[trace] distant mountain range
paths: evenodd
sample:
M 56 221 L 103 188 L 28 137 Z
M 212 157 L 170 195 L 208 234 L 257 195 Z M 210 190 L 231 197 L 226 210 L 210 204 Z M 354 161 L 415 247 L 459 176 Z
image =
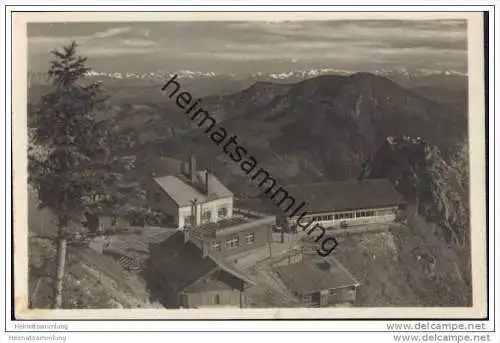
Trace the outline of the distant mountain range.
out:
M 109 79 L 122 80 L 148 80 L 159 81 L 167 79 L 177 73 L 179 79 L 207 79 L 246 80 L 271 81 L 290 82 L 298 82 L 302 80 L 322 75 L 330 74 L 339 75 L 350 75 L 355 73 L 355 71 L 343 70 L 327 68 L 319 69 L 301 70 L 277 73 L 262 73 L 262 72 L 246 74 L 220 73 L 199 71 L 183 70 L 175 72 L 159 71 L 144 73 L 122 72 L 110 72 L 93 70 L 88 73 L 88 77 L 104 81 Z M 371 71 L 373 74 L 387 77 L 395 81 L 404 83 L 416 79 L 430 77 L 443 77 L 459 79 L 464 79 L 467 75 L 457 71 L 452 70 L 438 71 L 425 69 L 410 71 L 403 68 L 392 70 L 379 70 Z M 44 73 L 29 73 L 29 79 L 32 84 L 45 84 L 48 76 Z

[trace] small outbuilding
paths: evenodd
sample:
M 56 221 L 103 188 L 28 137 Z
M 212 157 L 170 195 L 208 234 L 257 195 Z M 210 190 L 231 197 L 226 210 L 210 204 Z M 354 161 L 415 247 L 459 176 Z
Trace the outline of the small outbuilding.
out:
M 341 303 L 351 303 L 355 301 L 357 288 L 360 283 L 336 260 L 330 257 L 329 259 L 314 261 L 306 261 L 299 263 L 276 267 L 275 271 L 284 283 L 297 298 L 307 306 L 312 307 L 326 307 Z

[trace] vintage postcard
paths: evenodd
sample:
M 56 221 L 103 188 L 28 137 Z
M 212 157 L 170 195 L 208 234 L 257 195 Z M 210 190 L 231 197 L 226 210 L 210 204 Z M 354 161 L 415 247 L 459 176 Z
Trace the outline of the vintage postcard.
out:
M 341 13 L 130 13 L 19 13 L 13 13 L 14 224 L 15 318 L 42 319 L 146 319 L 236 319 L 485 318 L 487 314 L 487 232 L 485 174 L 485 130 L 483 20 L 481 13 Z

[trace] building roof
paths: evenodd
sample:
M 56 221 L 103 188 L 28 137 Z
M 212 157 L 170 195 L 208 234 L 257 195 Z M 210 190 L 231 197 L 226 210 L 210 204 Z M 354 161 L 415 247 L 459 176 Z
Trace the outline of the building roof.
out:
M 197 246 L 190 242 L 184 242 L 184 234 L 181 232 L 177 232 L 156 246 L 150 248 L 151 254 L 151 258 L 157 270 L 162 272 L 174 290 L 179 292 L 216 269 L 217 265 L 210 257 L 203 257 L 202 251 Z
M 191 286 L 188 287 L 185 291 L 190 293 L 194 293 L 212 291 L 227 290 L 231 290 L 231 286 L 230 286 L 226 283 L 216 279 L 210 279 L 212 280 L 208 280 L 205 282 L 201 282 L 195 283 Z
M 253 282 L 245 277 L 235 266 L 219 257 L 209 254 L 203 258 L 203 252 L 197 245 L 190 241 L 184 242 L 184 232 L 177 232 L 159 244 L 151 249 L 151 257 L 156 268 L 161 271 L 172 287 L 177 292 L 181 292 L 201 279 L 218 270 L 223 270 L 248 283 L 252 284 Z
M 298 200 L 307 202 L 304 209 L 310 213 L 317 212 L 325 212 L 382 207 L 399 205 L 403 202 L 403 198 L 387 179 L 369 179 L 359 180 L 355 180 L 325 183 L 316 183 L 300 185 L 294 185 L 285 187 L 288 192 Z
M 166 192 L 180 207 L 192 205 L 192 202 L 195 198 L 200 203 L 226 197 L 232 197 L 233 193 L 222 184 L 213 174 L 209 173 L 208 184 L 209 193 L 207 194 L 202 191 L 202 186 L 205 181 L 206 170 L 201 170 L 196 173 L 197 177 L 197 183 L 192 183 L 182 176 L 178 175 L 170 175 L 154 178 L 154 180 L 158 186 Z
M 309 261 L 277 267 L 275 269 L 276 273 L 280 276 L 286 285 L 294 292 L 301 294 L 308 294 L 324 290 L 341 288 L 349 286 L 358 286 L 359 284 L 337 260 L 329 259 L 328 261 L 316 262 Z

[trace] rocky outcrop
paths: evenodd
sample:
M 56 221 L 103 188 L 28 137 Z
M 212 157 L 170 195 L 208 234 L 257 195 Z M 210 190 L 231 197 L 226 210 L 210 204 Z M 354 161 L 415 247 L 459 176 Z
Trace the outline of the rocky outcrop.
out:
M 389 137 L 385 141 L 371 158 L 363 166 L 362 178 L 389 178 L 402 194 L 415 205 L 416 210 L 427 219 L 439 225 L 443 229 L 442 233 L 447 241 L 460 245 L 468 245 L 470 234 L 469 222 L 468 179 L 468 152 L 466 143 L 462 143 L 448 162 L 443 158 L 438 148 L 418 138 L 404 136 L 400 137 Z

